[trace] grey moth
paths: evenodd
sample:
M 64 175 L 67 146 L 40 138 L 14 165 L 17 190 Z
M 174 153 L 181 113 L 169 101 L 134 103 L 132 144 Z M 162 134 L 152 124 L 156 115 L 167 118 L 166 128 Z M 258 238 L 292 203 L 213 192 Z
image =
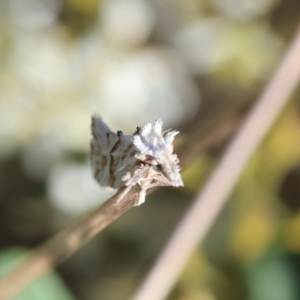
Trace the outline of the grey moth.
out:
M 140 185 L 140 193 L 137 205 L 144 203 L 147 189 L 157 186 L 183 186 L 183 184 L 180 173 L 179 161 L 175 153 L 173 155 L 173 141 L 179 131 L 162 131 L 162 120 L 157 120 L 152 123 L 148 123 L 142 127 L 137 127 L 136 131 L 131 135 L 124 135 L 121 130 L 116 133 L 112 132 L 99 115 L 95 114 L 92 117 L 92 124 L 91 129 L 92 133 L 91 148 L 91 156 L 90 156 L 93 175 L 100 186 L 107 188 L 111 190 L 116 190 L 125 187 L 124 191 L 118 201 L 120 201 L 133 186 L 137 184 Z

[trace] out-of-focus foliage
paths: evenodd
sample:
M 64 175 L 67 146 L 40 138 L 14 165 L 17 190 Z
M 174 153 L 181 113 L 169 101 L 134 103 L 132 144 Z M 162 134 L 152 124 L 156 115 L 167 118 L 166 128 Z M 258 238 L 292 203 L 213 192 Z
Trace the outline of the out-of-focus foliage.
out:
M 15 298 L 15 300 L 37 300 L 41 299 L 50 300 L 54 299 L 61 300 L 72 300 L 74 299 L 61 280 L 58 275 L 52 272 L 36 280 L 32 285 L 25 289 L 23 293 Z M 0 277 L 4 276 L 10 271 L 21 263 L 25 256 L 29 254 L 26 250 L 19 248 L 10 248 L 0 253 Z
M 180 129 L 182 136 L 199 143 L 199 136 L 191 134 L 199 124 L 217 123 L 225 109 L 229 117 L 233 116 L 230 112 L 256 99 L 278 64 L 300 20 L 300 2 L 296 0 L 189 0 L 185 1 L 173 0 L 1 0 L 0 5 L 0 245 L 2 251 L 14 245 L 34 247 L 106 199 L 109 194 L 99 188 L 92 179 L 89 163 L 90 115 L 98 111 L 113 130 L 121 129 L 126 133 L 133 133 L 136 127 L 159 118 L 163 119 L 166 128 Z M 300 133 L 299 89 L 245 171 L 228 204 L 213 227 L 202 248 L 194 254 L 169 298 L 171 300 L 225 300 L 229 299 L 270 300 L 298 300 L 300 276 L 300 189 Z M 129 211 L 60 267 L 58 271 L 76 299 L 128 299 L 152 263 L 180 218 L 217 162 L 225 146 L 219 146 L 190 159 L 190 163 L 182 172 L 185 185 L 182 189 L 161 189 L 151 196 L 144 205 Z M 51 290 L 60 290 L 61 282 L 51 283 Z M 40 289 L 50 289 L 45 285 Z

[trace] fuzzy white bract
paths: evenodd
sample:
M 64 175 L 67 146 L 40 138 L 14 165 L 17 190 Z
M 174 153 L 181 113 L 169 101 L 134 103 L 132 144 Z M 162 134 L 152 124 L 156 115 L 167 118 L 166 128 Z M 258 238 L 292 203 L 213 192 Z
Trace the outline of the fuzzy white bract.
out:
M 173 143 L 175 136 L 180 132 L 176 131 L 171 131 L 165 134 L 162 131 L 162 124 L 163 124 L 161 120 L 158 120 L 153 123 L 155 124 L 148 123 L 140 130 L 139 134 L 133 135 L 133 142 L 138 150 L 135 157 L 142 161 L 151 162 L 151 164 L 158 166 L 162 169 L 161 172 L 164 176 L 170 180 L 171 185 L 176 186 L 184 186 L 180 174 L 180 169 L 178 165 L 179 160 L 175 154 L 173 154 Z
M 102 120 L 100 116 L 94 115 L 92 119 L 91 161 L 92 168 L 94 177 L 102 187 L 113 189 L 118 189 L 126 186 L 126 187 L 119 200 L 136 184 L 140 185 L 141 189 L 138 205 L 144 202 L 147 189 L 157 186 L 183 186 L 183 184 L 180 173 L 179 161 L 175 153 L 173 155 L 173 141 L 178 131 L 162 132 L 162 121 L 158 120 L 153 123 L 148 123 L 141 128 L 138 127 L 135 133 L 131 136 L 125 135 L 120 131 L 116 133 L 112 132 L 106 124 Z

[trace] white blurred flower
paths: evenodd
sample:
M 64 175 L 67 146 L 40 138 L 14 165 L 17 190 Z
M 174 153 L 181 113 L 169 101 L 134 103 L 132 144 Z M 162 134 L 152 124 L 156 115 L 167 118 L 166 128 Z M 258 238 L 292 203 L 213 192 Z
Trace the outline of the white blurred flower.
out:
M 190 69 L 193 73 L 200 74 L 218 71 L 224 67 L 224 64 L 230 64 L 228 68 L 227 77 L 230 72 L 235 72 L 238 77 L 233 79 L 251 81 L 263 78 L 271 69 L 281 53 L 283 43 L 271 30 L 266 24 L 243 24 L 226 19 L 226 18 L 215 17 L 213 18 L 207 18 L 191 24 L 187 26 L 174 35 L 172 39 L 173 44 L 182 54 Z M 243 76 L 238 76 L 238 74 L 243 74 Z
M 16 39 L 16 45 L 12 50 L 10 54 L 11 58 L 11 66 L 16 75 L 24 86 L 41 94 L 48 92 L 54 93 L 60 90 L 67 89 L 71 83 L 71 72 L 69 68 L 69 58 L 71 54 L 71 47 L 64 39 L 57 35 L 53 34 L 46 34 L 43 36 L 36 35 L 26 36 L 18 36 Z
M 2 101 L 0 91 L 0 136 L 1 140 L 0 147 L 0 153 L 4 154 L 16 149 L 16 148 L 45 141 L 51 141 L 51 151 L 57 153 L 61 154 L 65 151 L 70 149 L 78 151 L 87 151 L 90 138 L 90 117 L 91 113 L 89 109 L 76 103 L 68 105 L 67 101 L 65 104 L 58 101 L 53 101 L 53 103 L 38 103 L 28 107 L 24 103 L 16 101 Z M 51 153 L 45 152 L 44 155 Z
M 48 182 L 48 191 L 51 200 L 57 209 L 65 213 L 72 214 L 78 214 L 83 213 L 98 205 L 99 205 L 109 197 L 109 193 L 99 187 L 92 178 L 90 163 L 82 164 L 71 163 L 69 164 L 60 165 L 52 169 Z
M 164 120 L 166 126 L 173 126 L 185 119 L 192 118 L 197 111 L 199 103 L 199 93 L 186 68 L 186 66 L 181 57 L 178 53 L 170 48 L 158 47 L 147 47 L 137 51 L 127 53 L 119 52 L 100 41 L 96 44 L 95 40 L 91 40 L 91 45 L 84 49 L 79 54 L 81 61 L 81 67 L 84 71 L 85 77 L 81 79 L 86 85 L 86 91 L 88 91 L 91 97 L 87 97 L 91 109 L 100 113 L 109 124 L 114 128 L 123 128 L 131 133 L 138 124 L 142 124 L 160 118 Z
M 53 25 L 56 19 L 61 3 L 57 0 L 7 0 L 8 6 L 8 18 L 12 26 L 16 30 L 31 30 L 44 29 L 48 27 Z
M 98 92 L 99 98 L 102 99 L 102 107 L 112 118 L 119 119 L 123 118 L 137 122 L 142 124 L 146 122 L 161 118 L 168 125 L 173 125 L 181 121 L 185 118 L 192 117 L 197 110 L 198 105 L 197 92 L 186 72 L 179 56 L 166 49 L 150 48 L 146 50 L 129 56 L 115 65 L 113 60 L 107 61 L 106 70 L 99 79 Z
M 104 35 L 110 42 L 119 46 L 135 46 L 145 42 L 150 35 L 154 27 L 155 21 L 155 14 L 153 8 L 147 0 L 107 0 L 101 8 L 101 19 Z
M 172 43 L 182 54 L 191 70 L 195 73 L 204 73 L 213 71 L 230 56 L 230 49 L 222 49 L 226 51 L 218 51 L 218 47 L 222 39 L 224 39 L 231 27 L 230 25 L 220 18 L 207 18 L 192 23 L 184 27 L 175 34 L 172 38 Z

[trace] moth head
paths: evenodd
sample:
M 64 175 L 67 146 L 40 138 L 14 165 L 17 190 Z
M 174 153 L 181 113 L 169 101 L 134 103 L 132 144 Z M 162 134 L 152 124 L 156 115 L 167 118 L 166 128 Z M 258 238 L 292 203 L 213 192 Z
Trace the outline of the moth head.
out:
M 168 178 L 173 186 L 183 186 L 183 184 L 180 173 L 180 168 L 178 165 L 179 160 L 175 154 L 173 154 L 173 143 L 175 136 L 179 133 L 176 131 L 162 132 L 162 120 L 158 120 L 153 123 L 148 123 L 140 129 L 138 133 L 133 136 L 133 140 L 134 144 L 138 150 L 136 156 L 138 159 L 153 165 L 159 171 L 166 177 Z

